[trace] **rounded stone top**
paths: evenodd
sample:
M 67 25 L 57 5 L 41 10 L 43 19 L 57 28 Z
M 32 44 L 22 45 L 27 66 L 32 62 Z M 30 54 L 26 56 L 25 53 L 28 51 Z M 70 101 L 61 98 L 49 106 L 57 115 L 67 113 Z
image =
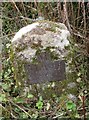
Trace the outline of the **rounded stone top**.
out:
M 63 55 L 64 57 L 66 53 L 65 50 L 65 46 L 68 46 L 69 44 L 70 33 L 69 32 L 67 28 L 63 23 L 58 23 L 44 20 L 42 21 L 36 22 L 32 24 L 26 26 L 20 29 L 16 34 L 12 40 L 12 44 L 15 52 L 18 57 L 22 60 L 30 61 L 35 55 L 38 49 L 42 50 L 43 51 L 48 48 L 50 48 L 51 53 L 52 52 L 56 52 L 55 53 L 62 57 Z

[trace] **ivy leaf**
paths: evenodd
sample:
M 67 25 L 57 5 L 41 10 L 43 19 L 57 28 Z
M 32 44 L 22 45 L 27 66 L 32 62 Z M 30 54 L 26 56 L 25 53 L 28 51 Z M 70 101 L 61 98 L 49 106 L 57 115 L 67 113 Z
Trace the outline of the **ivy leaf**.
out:
M 76 104 L 71 101 L 68 101 L 66 104 L 66 108 L 69 110 L 75 111 L 76 109 Z

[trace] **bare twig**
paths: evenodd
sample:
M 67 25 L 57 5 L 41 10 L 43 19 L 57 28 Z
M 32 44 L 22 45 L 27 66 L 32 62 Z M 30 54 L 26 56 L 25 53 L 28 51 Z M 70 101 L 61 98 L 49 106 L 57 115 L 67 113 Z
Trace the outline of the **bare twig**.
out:
M 12 0 L 12 2 L 14 6 L 20 15 L 23 16 L 19 9 L 14 1 L 15 0 Z M 24 19 L 25 24 L 27 24 L 27 23 Z
M 72 30 L 69 22 L 67 10 L 67 4 L 66 0 L 64 0 L 64 11 L 66 19 L 66 21 L 69 31 L 72 32 Z
M 74 10 L 73 5 L 72 0 L 71 0 L 70 5 L 71 3 L 71 8 L 72 16 L 73 26 L 75 26 L 75 17 L 74 12 L 73 8 Z
M 75 27 L 71 25 L 71 27 L 73 30 L 71 33 L 76 36 L 81 37 L 79 38 L 84 39 L 84 41 L 88 42 L 89 40 L 89 39 L 81 34 L 78 30 L 74 28 Z
M 84 120 L 86 119 L 86 115 L 85 112 L 86 114 L 85 107 L 85 96 L 83 94 L 82 99 L 82 103 L 83 101 L 82 105 L 83 109 Z
M 25 18 L 27 15 L 26 10 L 24 6 L 23 0 L 21 0 L 22 5 L 24 10 Z
M 86 17 L 85 13 L 86 15 L 85 11 L 85 7 L 84 0 L 83 1 L 82 3 L 83 7 L 83 12 L 84 24 L 84 31 L 86 37 Z
M 31 117 L 31 115 L 18 105 L 13 102 L 12 100 L 9 100 L 13 105 L 17 107 L 21 110 L 26 114 Z
M 77 21 L 77 26 L 78 28 L 79 20 L 78 18 L 80 18 L 80 4 L 81 4 L 80 0 L 78 0 L 78 10 Z

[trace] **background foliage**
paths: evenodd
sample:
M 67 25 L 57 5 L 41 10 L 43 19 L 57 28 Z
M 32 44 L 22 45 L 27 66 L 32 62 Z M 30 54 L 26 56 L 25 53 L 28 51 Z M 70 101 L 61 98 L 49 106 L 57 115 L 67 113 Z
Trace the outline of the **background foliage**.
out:
M 87 117 L 89 120 L 89 89 L 88 91 L 89 83 L 89 39 L 89 3 L 79 2 L 72 3 L 72 2 L 67 3 L 65 2 L 59 3 L 61 2 L 51 2 L 47 3 L 41 2 L 42 3 L 34 2 L 14 2 L 4 3 L 4 1 L 0 7 L 2 11 L 1 20 L 2 18 L 2 37 L 1 35 L 2 43 L 2 72 L 1 70 L 2 83 L 0 83 L 0 101 L 2 104 L 0 103 L 0 109 L 2 109 L 2 117 L 0 118 L 10 118 L 8 119 L 16 118 L 14 119 L 21 118 L 19 119 L 26 118 L 28 119 L 33 118 L 47 118 L 51 119 L 62 118 L 69 118 L 73 119 L 78 118 L 83 118 Z M 61 93 L 60 95 L 56 94 L 51 94 L 50 98 L 49 99 L 43 98 L 41 91 L 41 87 L 38 91 L 39 85 L 33 85 L 32 87 L 32 91 L 22 91 L 22 87 L 18 86 L 18 82 L 15 75 L 16 69 L 13 64 L 14 64 L 13 53 L 11 46 L 11 40 L 17 31 L 24 26 L 25 26 L 43 18 L 47 20 L 64 23 L 68 28 L 72 35 L 72 38 L 70 42 L 71 44 L 69 47 L 69 55 L 65 58 L 68 63 L 70 67 L 67 78 L 67 80 L 62 83 L 60 81 L 60 86 L 62 87 L 60 91 Z M 77 92 L 76 95 L 77 101 L 75 102 L 67 97 L 67 93 L 71 93 L 71 90 L 66 88 L 68 80 L 69 81 L 76 82 L 77 84 L 77 89 L 76 87 Z M 49 83 L 46 87 L 47 87 L 47 92 L 52 93 L 52 87 L 54 92 L 56 88 L 53 83 Z M 44 95 L 44 90 L 43 93 Z

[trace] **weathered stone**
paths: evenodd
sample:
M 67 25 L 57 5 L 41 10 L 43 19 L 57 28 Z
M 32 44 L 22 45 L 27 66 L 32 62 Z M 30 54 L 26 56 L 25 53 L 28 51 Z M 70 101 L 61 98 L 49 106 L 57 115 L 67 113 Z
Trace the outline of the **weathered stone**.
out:
M 16 52 L 16 54 L 19 58 L 19 59 L 23 60 L 28 61 L 32 60 L 33 57 L 35 57 L 36 51 L 39 49 L 43 51 L 44 50 L 49 47 L 50 49 L 50 51 L 55 52 L 57 55 L 58 53 L 59 58 L 61 58 L 67 54 L 65 49 L 66 48 L 64 47 L 69 45 L 69 41 L 68 39 L 70 36 L 70 34 L 65 25 L 61 23 L 57 23 L 48 21 L 39 21 L 41 22 L 34 23 L 25 27 L 24 27 L 18 31 L 12 40 L 12 43 L 13 47 Z
M 42 78 L 44 82 L 46 78 L 49 81 L 53 81 L 53 77 L 56 81 L 57 80 L 65 79 L 65 69 L 63 61 L 60 61 L 60 59 L 63 60 L 63 56 L 64 58 L 67 54 L 67 50 L 64 47 L 69 45 L 69 42 L 70 34 L 65 25 L 61 23 L 57 23 L 49 21 L 40 21 L 35 23 L 34 23 L 25 27 L 24 27 L 18 31 L 12 40 L 12 45 L 16 56 L 18 60 L 22 61 L 25 65 L 25 70 L 28 75 L 28 79 L 32 82 L 30 79 L 35 75 L 37 77 L 32 81 L 35 81 L 36 84 L 36 78 L 38 82 L 42 80 Z M 60 73 L 58 69 L 60 68 L 59 65 L 63 67 L 60 70 L 61 71 Z M 35 68 L 35 72 L 37 71 L 37 75 L 33 73 Z M 38 69 L 40 69 L 40 73 L 38 74 L 37 68 Z M 39 57 L 39 53 L 42 53 L 40 59 Z M 40 68 L 39 66 L 38 68 L 37 64 L 41 64 Z M 44 56 L 43 52 L 47 54 Z M 48 74 L 48 78 L 46 74 L 46 72 Z M 31 76 L 31 74 L 33 74 L 34 75 Z M 39 58 L 40 60 L 37 59 Z M 56 68 L 56 72 L 55 70 Z M 59 74 L 57 73 L 59 72 Z M 41 74 L 42 72 L 42 76 Z M 56 74 L 56 78 L 55 76 Z M 44 66 L 46 67 L 43 67 Z M 49 68 L 50 67 L 52 68 Z

